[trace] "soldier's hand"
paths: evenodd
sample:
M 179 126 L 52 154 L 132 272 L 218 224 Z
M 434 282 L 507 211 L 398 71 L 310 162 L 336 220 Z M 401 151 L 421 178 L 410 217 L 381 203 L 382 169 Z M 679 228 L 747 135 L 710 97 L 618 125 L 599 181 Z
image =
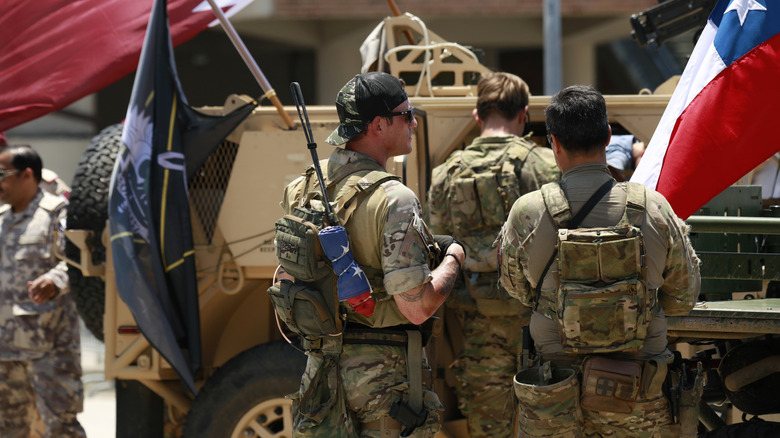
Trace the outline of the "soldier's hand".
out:
M 41 304 L 52 298 L 58 294 L 58 290 L 56 286 L 50 278 L 46 276 L 41 276 L 32 281 L 28 281 L 28 293 L 32 301 L 37 304 Z
M 451 236 L 447 235 L 433 235 L 434 239 L 440 250 L 439 259 L 439 263 L 442 262 L 446 254 L 451 253 L 456 257 L 459 262 L 460 266 L 462 266 L 465 259 L 465 249 L 459 241 Z

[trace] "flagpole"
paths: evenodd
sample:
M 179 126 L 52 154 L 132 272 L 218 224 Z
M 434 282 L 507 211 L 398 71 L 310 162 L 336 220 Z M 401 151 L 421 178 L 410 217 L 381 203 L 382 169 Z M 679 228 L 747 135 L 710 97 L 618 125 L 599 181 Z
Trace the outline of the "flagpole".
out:
M 207 0 L 215 14 L 234 45 L 265 93 L 265 95 L 274 105 L 289 129 L 293 129 L 295 125 L 290 117 L 284 109 L 276 93 L 255 61 L 231 24 L 217 5 L 214 0 Z

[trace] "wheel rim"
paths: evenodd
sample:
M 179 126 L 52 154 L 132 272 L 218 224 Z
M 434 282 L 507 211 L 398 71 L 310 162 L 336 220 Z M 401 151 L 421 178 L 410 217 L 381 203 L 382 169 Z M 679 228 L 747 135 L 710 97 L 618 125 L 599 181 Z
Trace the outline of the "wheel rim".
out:
M 277 398 L 262 402 L 248 411 L 239 421 L 230 438 L 292 438 L 292 400 L 281 398 Z

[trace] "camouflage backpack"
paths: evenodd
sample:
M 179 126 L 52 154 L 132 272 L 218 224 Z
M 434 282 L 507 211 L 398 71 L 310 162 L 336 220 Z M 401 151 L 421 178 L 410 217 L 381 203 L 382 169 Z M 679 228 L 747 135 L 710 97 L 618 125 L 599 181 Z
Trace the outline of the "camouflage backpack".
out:
M 349 310 L 340 305 L 338 298 L 337 277 L 321 246 L 318 234 L 320 230 L 330 225 L 325 213 L 319 183 L 312 165 L 305 172 L 305 179 L 292 214 L 285 215 L 276 222 L 275 244 L 277 259 L 284 270 L 294 277 L 296 281 L 281 280 L 269 288 L 268 292 L 277 315 L 290 330 L 310 340 L 341 333 L 344 317 Z M 350 174 L 338 175 L 331 180 L 325 179 L 327 188 L 331 190 L 337 183 L 345 178 L 353 179 L 345 184 L 333 199 L 333 209 L 341 226 L 345 226 L 361 200 L 385 182 L 393 179 L 398 180 L 397 176 L 381 171 L 363 171 Z M 374 285 L 381 272 L 361 266 L 370 282 Z
M 625 183 L 627 191 L 626 206 L 622 217 L 616 226 L 595 228 L 567 228 L 572 218 L 568 202 L 559 184 L 553 183 L 544 185 L 541 190 L 545 205 L 558 228 L 555 257 L 558 262 L 558 285 L 553 308 L 557 314 L 565 351 L 579 353 L 603 353 L 621 351 L 636 351 L 642 346 L 656 305 L 656 291 L 647 289 L 646 280 L 647 276 L 643 237 L 640 228 L 644 217 L 646 193 L 642 184 Z

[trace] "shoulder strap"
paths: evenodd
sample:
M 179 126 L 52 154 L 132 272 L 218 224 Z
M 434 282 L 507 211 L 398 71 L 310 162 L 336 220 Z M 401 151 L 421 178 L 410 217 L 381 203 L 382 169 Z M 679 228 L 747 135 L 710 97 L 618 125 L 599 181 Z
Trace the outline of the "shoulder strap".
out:
M 538 146 L 537 144 L 523 137 L 518 140 L 511 143 L 512 147 L 509 149 L 508 154 L 519 160 L 524 163 L 532 150 Z
M 577 228 L 582 221 L 590 212 L 595 205 L 611 190 L 615 183 L 615 179 L 610 179 L 601 186 L 594 193 L 586 202 L 576 215 L 570 220 L 567 226 L 569 228 Z M 538 303 L 541 293 L 542 284 L 546 275 L 555 259 L 556 251 L 554 251 L 545 267 L 537 283 L 536 290 L 536 302 Z M 557 189 L 562 195 L 563 192 L 558 183 L 554 182 L 545 185 L 541 188 L 554 184 L 558 186 Z M 563 198 L 566 205 L 568 211 L 568 202 L 564 194 Z M 547 205 L 547 198 L 544 203 Z
M 572 219 L 569 203 L 559 183 L 557 182 L 552 182 L 543 185 L 540 190 L 547 210 L 551 216 L 557 228 L 565 227 Z
M 385 182 L 392 180 L 401 180 L 398 176 L 382 171 L 371 171 L 364 175 L 354 184 L 347 183 L 335 197 L 335 210 L 341 225 L 344 226 L 351 217 L 360 201 L 366 196 Z M 352 175 L 360 174 L 358 172 Z
M 626 207 L 622 221 L 628 224 L 638 227 L 642 224 L 646 207 L 646 189 L 642 184 L 633 182 L 626 182 L 627 186 L 627 192 Z

